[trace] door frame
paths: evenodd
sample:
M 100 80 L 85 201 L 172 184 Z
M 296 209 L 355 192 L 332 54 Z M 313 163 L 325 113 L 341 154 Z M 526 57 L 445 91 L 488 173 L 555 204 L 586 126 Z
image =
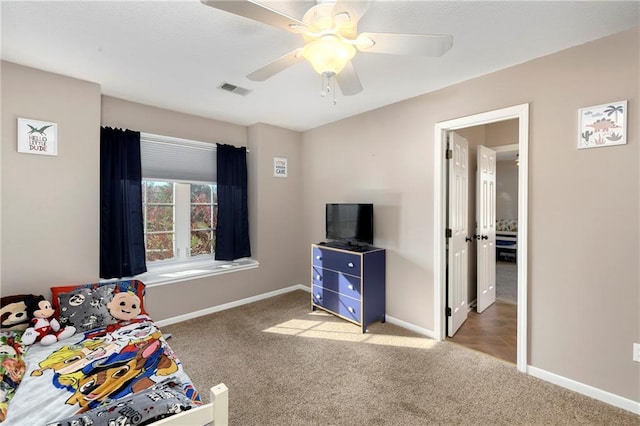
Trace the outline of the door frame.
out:
M 434 142 L 434 262 L 433 266 L 434 300 L 434 332 L 436 340 L 443 340 L 446 335 L 446 261 L 446 240 L 445 236 L 446 218 L 446 193 L 447 189 L 446 160 L 447 132 L 459 129 L 518 118 L 519 122 L 518 138 L 519 152 L 518 191 L 518 239 L 517 262 L 518 297 L 517 310 L 517 369 L 521 372 L 527 372 L 527 294 L 528 258 L 527 254 L 528 242 L 528 161 L 529 129 L 529 103 L 504 108 L 436 123 Z

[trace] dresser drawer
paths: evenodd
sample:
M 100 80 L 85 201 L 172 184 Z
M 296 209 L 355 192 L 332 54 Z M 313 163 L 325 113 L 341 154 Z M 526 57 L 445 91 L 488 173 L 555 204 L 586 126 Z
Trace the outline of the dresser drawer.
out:
M 314 304 L 321 306 L 348 319 L 358 322 L 361 322 L 361 306 L 360 301 L 337 293 L 328 289 L 314 285 L 313 288 L 313 300 Z
M 355 276 L 343 274 L 335 271 L 314 266 L 312 270 L 313 275 L 312 280 L 313 284 L 353 298 L 359 300 L 361 299 L 361 279 Z
M 361 276 L 361 256 L 358 254 L 342 251 L 318 248 L 314 246 L 313 249 L 313 265 L 328 269 L 356 276 Z

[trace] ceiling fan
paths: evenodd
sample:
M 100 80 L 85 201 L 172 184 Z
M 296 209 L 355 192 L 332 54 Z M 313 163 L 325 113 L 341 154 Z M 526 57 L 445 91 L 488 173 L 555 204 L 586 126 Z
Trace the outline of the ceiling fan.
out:
M 323 76 L 323 86 L 328 88 L 331 81 L 336 82 L 344 96 L 354 95 L 362 91 L 362 85 L 351 60 L 355 56 L 356 51 L 397 55 L 441 56 L 452 47 L 453 39 L 451 35 L 413 34 L 357 32 L 358 21 L 368 9 L 369 1 L 347 1 L 343 0 L 331 1 L 320 1 L 306 12 L 300 21 L 252 0 L 200 0 L 203 4 L 291 32 L 302 36 L 305 42 L 304 46 L 287 53 L 264 66 L 248 74 L 247 78 L 254 81 L 264 81 L 287 68 L 304 60 L 308 60 L 316 71 Z

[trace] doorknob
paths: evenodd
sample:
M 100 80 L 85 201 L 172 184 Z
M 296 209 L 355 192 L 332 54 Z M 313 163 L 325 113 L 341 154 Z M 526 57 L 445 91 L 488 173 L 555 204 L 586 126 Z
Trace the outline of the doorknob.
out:
M 471 237 L 465 237 L 465 242 L 470 242 L 474 240 L 475 236 L 473 238 Z
M 488 236 L 486 235 L 482 235 L 481 238 L 483 240 L 487 240 L 488 238 Z

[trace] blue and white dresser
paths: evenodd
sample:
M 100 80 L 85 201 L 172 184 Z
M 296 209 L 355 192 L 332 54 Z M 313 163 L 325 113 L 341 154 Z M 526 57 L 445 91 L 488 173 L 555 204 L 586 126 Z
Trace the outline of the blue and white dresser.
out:
M 356 251 L 323 244 L 312 244 L 312 309 L 320 308 L 333 314 L 359 325 L 364 333 L 368 325 L 377 321 L 385 322 L 385 295 L 386 253 L 384 249 L 373 247 L 360 248 Z

